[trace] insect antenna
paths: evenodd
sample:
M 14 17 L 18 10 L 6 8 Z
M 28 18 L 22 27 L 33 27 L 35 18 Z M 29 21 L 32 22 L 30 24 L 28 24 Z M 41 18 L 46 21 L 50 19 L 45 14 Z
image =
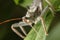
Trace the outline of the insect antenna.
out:
M 17 20 L 21 20 L 21 18 L 12 18 L 14 19 L 9 19 L 2 22 L 0 22 L 0 25 L 6 23 Z

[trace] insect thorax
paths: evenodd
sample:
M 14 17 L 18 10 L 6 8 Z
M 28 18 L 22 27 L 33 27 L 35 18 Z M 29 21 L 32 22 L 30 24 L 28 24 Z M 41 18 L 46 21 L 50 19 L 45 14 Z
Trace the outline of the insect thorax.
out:
M 40 15 L 41 13 L 39 9 L 39 7 L 38 7 L 33 11 L 31 10 L 30 12 L 30 9 L 28 10 L 26 15 L 27 19 L 31 21 L 32 23 L 36 23 L 34 22 L 38 20 L 37 19 Z
M 33 0 L 33 2 L 30 6 L 27 12 L 25 17 L 27 17 L 27 19 L 31 21 L 33 23 L 35 23 L 35 20 L 36 22 L 39 17 L 41 13 L 41 9 L 40 11 L 41 7 L 40 9 L 41 0 Z

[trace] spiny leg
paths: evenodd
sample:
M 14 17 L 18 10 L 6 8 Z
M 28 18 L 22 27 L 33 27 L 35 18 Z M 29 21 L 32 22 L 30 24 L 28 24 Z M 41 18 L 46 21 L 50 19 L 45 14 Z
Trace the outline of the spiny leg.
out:
M 31 25 L 29 26 L 34 30 L 36 34 L 38 33 L 35 28 Z
M 40 18 L 42 25 L 46 36 L 47 35 L 48 35 L 46 28 L 45 23 L 43 16 L 46 11 L 47 11 L 48 7 L 49 6 L 46 6 L 41 13 Z
M 49 6 L 46 7 L 42 12 L 40 17 L 42 24 L 43 27 L 46 35 L 48 35 L 47 31 L 46 30 L 45 23 L 43 17 L 42 17 L 47 10 L 49 8 L 52 13 L 53 17 L 55 13 L 55 11 L 51 3 L 47 0 L 45 1 L 47 2 Z
M 43 9 L 43 0 L 40 0 L 39 7 L 39 8 L 42 13 Z
M 45 0 L 48 4 L 49 6 L 50 12 L 51 10 L 53 17 L 55 13 L 55 8 L 53 6 L 50 2 L 51 1 Z
M 42 18 L 44 17 L 40 17 L 41 22 L 45 33 L 45 35 L 48 35 L 46 28 L 44 19 Z
M 45 0 L 48 5 L 54 10 L 54 8 L 50 2 L 51 1 Z
M 36 34 L 38 34 L 37 30 L 31 25 L 32 24 L 26 23 L 31 26 L 28 27 L 31 27 Z M 39 37 L 40 37 L 40 36 L 39 35 Z
M 17 27 L 18 27 L 18 23 L 16 23 L 12 25 L 11 28 L 16 34 L 22 38 L 25 38 L 25 36 L 24 36 L 14 28 Z
M 38 33 L 39 38 L 41 38 L 39 35 L 38 31 L 31 25 L 30 26 L 37 35 Z
M 21 26 L 19 26 L 22 32 L 26 35 L 27 35 L 27 33 L 23 27 Z
M 41 0 L 39 7 L 41 11 L 40 19 L 45 33 L 45 35 L 49 35 L 48 34 L 46 30 L 45 22 L 42 16 L 43 16 L 46 11 L 48 8 L 48 6 L 43 9 L 43 0 Z
M 30 24 L 29 28 L 30 26 L 36 34 L 38 34 L 37 30 L 32 26 L 31 21 L 24 18 L 23 17 L 23 21 L 25 21 L 29 26 Z M 39 37 L 40 37 L 40 36 L 39 35 Z
M 42 11 L 40 16 L 44 16 L 45 12 L 47 12 L 47 11 L 49 7 L 48 5 L 42 10 L 44 11 Z
M 31 27 L 37 35 L 38 33 L 36 30 L 31 24 L 23 22 L 23 23 L 20 22 L 19 26 L 21 23 L 21 26 L 31 25 L 28 27 Z M 22 30 L 22 29 L 21 28 L 21 30 Z M 40 37 L 40 36 L 39 35 L 39 37 Z
M 55 13 L 56 14 L 54 10 L 50 7 L 49 6 L 50 12 L 51 10 L 53 17 Z
M 18 24 L 20 28 L 25 35 L 27 35 L 27 33 L 23 27 L 23 26 L 27 26 L 28 24 L 24 22 L 19 22 L 19 24 Z

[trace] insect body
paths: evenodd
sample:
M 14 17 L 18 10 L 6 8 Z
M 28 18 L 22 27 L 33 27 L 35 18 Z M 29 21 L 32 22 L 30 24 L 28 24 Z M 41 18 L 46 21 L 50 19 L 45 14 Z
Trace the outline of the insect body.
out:
M 54 16 L 55 10 L 51 3 L 47 0 L 44 1 L 46 1 L 48 5 L 44 8 L 43 7 L 43 0 L 33 0 L 33 3 L 32 3 L 27 11 L 26 15 L 20 19 L 20 18 L 13 19 L 7 20 L 3 22 L 0 23 L 1 24 L 15 20 L 21 20 L 21 19 L 23 20 L 18 23 L 16 23 L 12 24 L 11 28 L 16 34 L 22 38 L 24 38 L 26 37 L 22 35 L 19 31 L 14 28 L 19 27 L 24 34 L 27 35 L 27 34 L 24 28 L 22 27 L 25 26 L 29 25 L 35 32 L 36 33 L 38 33 L 34 27 L 32 27 L 32 24 L 37 24 L 37 22 L 41 21 L 43 29 L 44 29 L 45 35 L 49 35 L 48 34 L 46 30 L 45 22 L 43 16 L 45 12 L 46 12 L 49 8 L 52 13 Z
M 45 24 L 43 16 L 44 14 L 47 10 L 49 8 L 52 13 L 55 13 L 54 10 L 53 6 L 51 4 L 48 0 L 44 0 L 49 4 L 43 9 L 43 0 L 33 0 L 33 2 L 29 8 L 25 16 L 23 18 L 22 16 L 22 21 L 18 23 L 12 24 L 11 29 L 19 36 L 23 38 L 25 38 L 25 36 L 24 36 L 14 28 L 16 27 L 20 27 L 21 30 L 26 36 L 27 34 L 24 28 L 22 27 L 28 25 L 30 25 L 28 26 L 32 27 L 32 29 L 37 33 L 37 32 L 34 27 L 33 28 L 32 26 L 33 22 L 35 24 L 37 24 L 38 21 L 41 21 L 44 31 L 47 36 L 48 32 L 47 34 Z M 6 21 L 5 21 L 1 23 L 0 24 L 7 22 L 9 22 L 9 20 L 8 20 Z M 14 20 L 16 19 L 11 19 Z M 18 20 L 19 20 L 19 19 L 18 18 Z
M 22 18 L 22 22 L 16 23 L 11 26 L 12 30 L 18 35 L 23 38 L 25 37 L 19 33 L 14 27 L 20 27 L 20 28 L 25 35 L 27 35 L 26 31 L 25 30 L 22 26 L 30 25 L 30 28 L 31 26 L 37 34 L 37 30 L 36 32 L 35 28 L 32 27 L 32 26 L 33 22 L 35 25 L 38 21 L 39 20 L 40 20 L 39 16 L 40 16 L 42 9 L 42 4 L 41 0 L 33 0 L 33 2 L 29 8 L 25 16 L 23 17 Z M 37 21 L 36 22 L 36 20 L 37 20 Z

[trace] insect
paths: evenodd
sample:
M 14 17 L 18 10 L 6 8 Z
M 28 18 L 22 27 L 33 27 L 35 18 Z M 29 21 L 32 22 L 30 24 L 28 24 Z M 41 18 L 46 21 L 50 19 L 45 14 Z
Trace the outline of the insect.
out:
M 24 28 L 23 27 L 23 26 L 30 25 L 30 27 L 32 27 L 32 28 L 37 34 L 37 32 L 34 27 L 33 28 L 32 25 L 33 23 L 34 25 L 37 24 L 38 21 L 41 21 L 45 34 L 45 35 L 49 35 L 48 34 L 46 30 L 45 22 L 43 17 L 44 13 L 48 10 L 46 9 L 50 9 L 50 10 L 54 16 L 55 11 L 54 13 L 54 9 L 51 3 L 47 0 L 44 1 L 46 1 L 48 5 L 44 8 L 43 7 L 43 0 L 33 0 L 33 3 L 32 3 L 27 11 L 26 15 L 21 18 L 23 20 L 18 23 L 16 23 L 12 24 L 11 28 L 16 34 L 22 38 L 25 38 L 25 36 L 24 36 L 14 28 L 16 27 L 20 27 L 21 30 L 26 36 L 27 34 Z M 20 18 L 16 18 L 18 19 L 13 19 L 5 21 L 1 23 L 0 24 L 11 21 L 12 20 L 20 20 Z

